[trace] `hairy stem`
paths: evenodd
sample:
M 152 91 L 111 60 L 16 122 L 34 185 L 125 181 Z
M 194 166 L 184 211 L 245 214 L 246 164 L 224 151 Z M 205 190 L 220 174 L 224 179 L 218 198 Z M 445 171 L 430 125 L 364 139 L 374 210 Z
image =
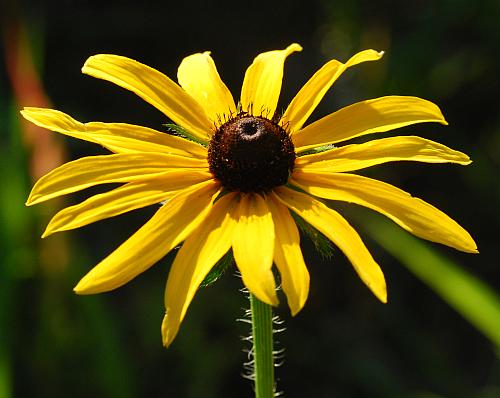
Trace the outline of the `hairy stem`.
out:
M 255 398 L 270 398 L 274 397 L 275 388 L 274 383 L 274 367 L 273 344 L 273 331 L 272 310 L 271 306 L 260 301 L 254 295 L 250 293 L 251 313 L 254 363 L 255 391 Z

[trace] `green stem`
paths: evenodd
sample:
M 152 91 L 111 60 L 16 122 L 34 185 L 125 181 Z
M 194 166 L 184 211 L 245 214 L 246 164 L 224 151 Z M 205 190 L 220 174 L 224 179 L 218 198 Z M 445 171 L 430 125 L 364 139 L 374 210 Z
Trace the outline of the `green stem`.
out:
M 250 293 L 253 345 L 255 385 L 255 398 L 270 398 L 274 397 L 274 367 L 273 344 L 273 333 L 272 310 L 271 306 L 262 302 Z

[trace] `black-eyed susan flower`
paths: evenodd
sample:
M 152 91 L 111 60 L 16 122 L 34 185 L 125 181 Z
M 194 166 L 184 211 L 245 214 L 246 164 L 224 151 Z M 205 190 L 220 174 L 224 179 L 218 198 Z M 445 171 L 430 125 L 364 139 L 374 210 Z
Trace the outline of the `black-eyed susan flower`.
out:
M 82 123 L 55 109 L 25 108 L 22 115 L 43 128 L 102 145 L 113 154 L 81 158 L 58 167 L 36 183 L 26 204 L 31 205 L 99 184 L 124 183 L 119 187 L 62 210 L 49 223 L 43 236 L 72 229 L 142 207 L 159 203 L 159 208 L 149 221 L 86 275 L 74 289 L 79 294 L 98 293 L 118 288 L 146 270 L 182 242 L 169 273 L 165 296 L 166 314 L 162 325 L 163 343 L 168 346 L 174 338 L 197 289 L 214 265 L 231 249 L 245 286 L 264 303 L 277 305 L 276 284 L 272 269 L 275 263 L 292 315 L 301 310 L 308 296 L 309 276 L 300 248 L 299 233 L 292 214 L 299 216 L 331 240 L 347 257 L 362 280 L 383 303 L 387 299 L 384 275 L 352 226 L 337 212 L 323 203 L 321 199 L 350 202 L 370 208 L 386 216 L 414 235 L 467 252 L 476 252 L 476 246 L 470 235 L 452 219 L 431 205 L 389 184 L 351 173 L 371 166 L 394 161 L 470 164 L 469 156 L 437 143 L 414 135 L 377 139 L 360 144 L 338 145 L 353 138 L 423 122 L 447 123 L 436 104 L 419 98 L 404 96 L 388 96 L 355 103 L 310 124 L 305 123 L 325 94 L 344 71 L 360 63 L 381 59 L 382 53 L 371 50 L 361 51 L 344 63 L 332 59 L 319 69 L 300 90 L 281 116 L 276 112 L 286 57 L 302 48 L 296 43 L 283 50 L 266 52 L 257 56 L 246 72 L 238 106 L 220 77 L 209 51 L 185 57 L 178 69 L 178 84 L 156 70 L 128 58 L 114 55 L 91 56 L 82 68 L 83 73 L 112 82 L 135 93 L 162 112 L 179 127 L 184 136 L 177 136 L 132 124 L 95 122 Z

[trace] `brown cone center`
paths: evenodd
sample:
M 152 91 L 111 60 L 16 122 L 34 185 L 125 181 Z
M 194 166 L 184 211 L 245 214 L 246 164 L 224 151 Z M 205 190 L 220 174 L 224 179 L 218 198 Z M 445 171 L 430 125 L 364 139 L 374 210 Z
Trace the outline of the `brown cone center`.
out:
M 232 119 L 220 126 L 213 136 L 209 144 L 208 155 L 209 168 L 215 178 L 219 180 L 224 187 L 230 191 L 251 192 L 266 192 L 287 182 L 290 173 L 293 169 L 295 157 L 294 146 L 287 132 L 279 125 L 270 120 L 260 116 L 251 116 L 245 113 L 241 113 Z

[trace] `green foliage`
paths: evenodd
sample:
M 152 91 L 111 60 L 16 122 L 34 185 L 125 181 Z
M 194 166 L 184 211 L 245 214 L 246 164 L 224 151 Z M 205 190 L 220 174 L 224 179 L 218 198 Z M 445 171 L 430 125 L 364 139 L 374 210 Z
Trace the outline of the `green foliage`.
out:
M 335 148 L 335 145 L 331 144 L 327 144 L 329 145 L 323 145 L 312 148 L 298 153 L 297 154 L 298 157 L 307 155 L 320 153 Z
M 208 274 L 200 285 L 200 287 L 205 287 L 209 286 L 214 283 L 221 278 L 229 267 L 233 262 L 233 257 L 231 249 L 220 259 Z
M 184 128 L 178 125 L 171 123 L 166 124 L 162 125 L 167 128 L 167 130 L 175 135 L 176 135 L 189 140 L 197 143 L 203 146 L 207 147 L 207 142 L 203 141 L 196 137 Z
M 471 274 L 455 261 L 441 253 L 426 242 L 414 237 L 389 221 L 383 220 L 378 217 L 370 217 L 365 215 L 362 224 L 372 238 L 438 294 L 444 300 L 490 340 L 500 352 L 500 296 L 487 284 Z

